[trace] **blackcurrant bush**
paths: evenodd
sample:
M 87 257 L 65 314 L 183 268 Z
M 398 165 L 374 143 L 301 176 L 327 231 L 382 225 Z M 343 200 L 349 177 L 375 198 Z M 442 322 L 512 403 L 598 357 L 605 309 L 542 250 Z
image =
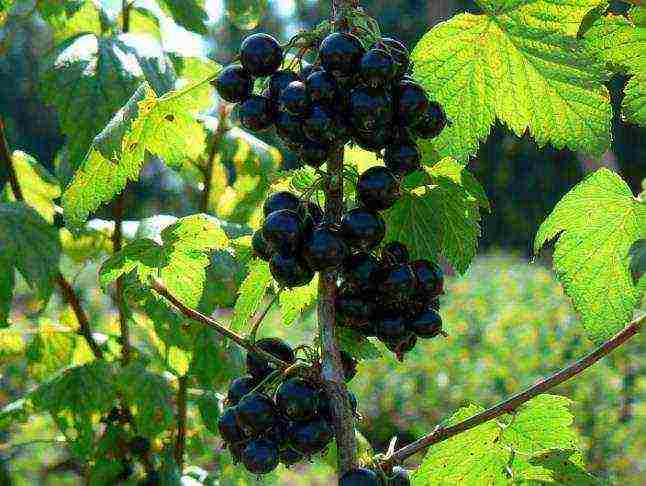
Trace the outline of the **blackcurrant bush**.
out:
M 259 258 L 265 261 L 269 261 L 272 255 L 271 249 L 267 243 L 262 235 L 262 230 L 258 230 L 254 232 L 252 239 L 252 247 L 254 255 Z
M 412 126 L 421 120 L 426 113 L 429 103 L 428 97 L 423 87 L 416 82 L 408 81 L 402 81 L 395 87 L 394 94 L 396 109 L 396 118 L 398 123 L 403 126 Z
M 236 405 L 241 399 L 252 391 L 258 384 L 258 380 L 250 375 L 235 378 L 230 384 L 227 395 L 227 403 L 230 405 Z
M 431 101 L 422 117 L 412 128 L 415 135 L 424 139 L 431 139 L 437 137 L 443 130 L 447 123 L 447 118 L 445 113 L 440 104 L 434 101 Z
M 339 137 L 338 129 L 335 117 L 330 111 L 321 105 L 313 105 L 310 114 L 304 120 L 303 130 L 306 136 L 310 141 L 316 142 L 320 142 L 329 144 L 337 141 Z
M 122 465 L 122 469 L 120 473 L 118 474 L 116 478 L 119 482 L 127 480 L 134 472 L 133 464 L 129 461 L 127 460 L 123 460 L 121 461 Z
M 117 407 L 113 407 L 107 416 L 104 421 L 105 423 L 112 424 L 118 422 L 121 418 L 121 412 L 119 408 Z
M 392 136 L 392 128 L 388 125 L 381 125 L 373 127 L 371 130 L 359 129 L 355 128 L 352 132 L 353 141 L 363 149 L 369 151 L 378 152 L 385 148 L 391 140 Z
M 230 65 L 223 69 L 213 83 L 217 90 L 221 98 L 230 103 L 236 103 L 245 101 L 252 95 L 253 87 L 253 80 L 250 74 L 240 65 Z
M 303 130 L 303 118 L 298 116 L 293 115 L 283 110 L 278 109 L 275 121 L 275 126 L 278 137 L 286 144 L 289 146 L 299 146 L 307 142 L 307 139 Z
M 385 270 L 383 274 L 384 278 L 380 286 L 381 291 L 386 297 L 387 301 L 399 303 L 406 302 L 414 296 L 417 289 L 417 281 L 415 273 L 411 266 L 407 264 L 399 264 Z
M 273 337 L 271 338 L 265 338 L 261 339 L 256 342 L 256 347 L 270 354 L 288 364 L 293 364 L 295 361 L 295 354 L 290 345 L 278 338 Z M 263 357 L 256 354 L 248 353 L 246 359 L 246 364 L 248 373 L 255 378 L 259 380 L 263 379 L 273 371 L 276 370 L 276 366 L 268 361 Z
M 279 451 L 277 446 L 268 440 L 260 438 L 251 441 L 245 448 L 242 453 L 242 461 L 246 469 L 253 474 L 266 474 L 272 471 L 278 466 L 279 460 Z
M 342 273 L 345 285 L 349 288 L 358 293 L 369 293 L 375 290 L 377 284 L 375 277 L 381 268 L 379 263 L 375 257 L 368 253 L 364 252 L 359 252 L 346 259 L 343 263 L 343 271 Z
M 288 446 L 290 423 L 286 419 L 280 418 L 275 426 L 270 429 L 263 436 L 275 444 L 282 450 Z
M 242 398 L 236 407 L 236 418 L 239 426 L 251 436 L 257 436 L 262 433 L 271 428 L 278 422 L 279 416 L 273 401 L 268 397 L 259 393 L 251 393 Z
M 382 217 L 378 214 L 363 207 L 359 207 L 349 211 L 343 215 L 340 226 L 341 234 L 352 247 L 368 251 L 377 246 L 382 240 L 385 235 L 385 223 Z
M 400 183 L 388 168 L 381 166 L 375 166 L 369 168 L 359 177 L 356 188 L 358 197 L 362 204 L 369 209 L 377 211 L 388 209 L 393 206 L 400 196 Z
M 431 308 L 428 308 L 415 318 L 407 322 L 407 328 L 421 338 L 432 338 L 438 336 L 442 329 L 442 319 L 438 312 Z
M 319 49 L 319 58 L 323 69 L 338 78 L 345 78 L 351 76 L 355 73 L 365 51 L 361 42 L 356 36 L 348 33 L 337 33 L 329 34 L 322 42 Z
M 284 88 L 279 97 L 279 103 L 281 108 L 291 114 L 298 116 L 306 114 L 310 106 L 310 101 L 307 93 L 306 86 L 302 81 L 294 81 L 289 83 L 285 89 Z
M 287 209 L 294 211 L 298 211 L 301 204 L 300 198 L 296 195 L 287 191 L 280 191 L 272 194 L 266 199 L 263 205 L 263 212 L 266 217 L 270 215 L 271 213 L 282 210 Z
M 380 319 L 377 320 L 375 325 L 378 338 L 384 342 L 388 341 L 399 340 L 408 333 L 405 319 L 400 315 L 395 314 L 391 315 L 382 315 Z
M 395 77 L 401 77 L 407 73 L 410 63 L 410 58 L 408 50 L 406 46 L 398 40 L 386 37 L 380 39 L 376 44 L 376 46 L 388 51 L 392 56 L 396 66 L 396 70 Z
M 253 131 L 262 131 L 271 127 L 274 122 L 275 118 L 274 108 L 270 99 L 259 95 L 253 95 L 241 104 L 239 114 L 241 125 L 248 130 Z
M 411 261 L 411 266 L 416 275 L 417 283 L 419 290 L 427 296 L 430 297 L 435 297 L 443 293 L 443 283 L 444 279 L 442 269 L 437 265 L 427 260 L 417 260 L 412 262 Z
M 258 77 L 268 76 L 277 71 L 283 61 L 284 55 L 283 50 L 277 40 L 273 37 L 264 33 L 256 33 L 245 38 L 241 45 L 240 52 L 240 57 L 242 65 L 251 75 Z
M 368 51 L 362 58 L 360 65 L 360 77 L 366 85 L 375 87 L 386 85 L 395 75 L 396 66 L 392 56 L 386 50 L 373 48 Z
M 393 112 L 393 104 L 392 99 L 388 93 L 384 90 L 379 88 L 360 87 L 353 90 L 350 94 L 350 113 L 353 125 L 356 129 L 363 130 L 372 130 L 375 126 L 389 123 L 392 118 Z
M 298 422 L 293 425 L 290 431 L 290 444 L 294 449 L 304 455 L 308 456 L 321 451 L 329 444 L 333 437 L 333 431 L 326 421 L 322 418 L 318 418 L 307 422 Z
M 391 473 L 388 478 L 388 486 L 410 486 L 411 484 L 409 474 L 407 470 L 399 466 L 392 467 Z
M 234 406 L 225 410 L 218 420 L 218 428 L 221 438 L 228 444 L 236 444 L 245 439 L 245 434 L 238 424 L 236 416 L 237 410 Z
M 312 103 L 322 104 L 327 106 L 331 106 L 336 103 L 339 95 L 337 84 L 332 75 L 325 71 L 316 71 L 307 78 L 306 85 L 309 98 Z
M 364 468 L 358 468 L 345 472 L 339 479 L 339 486 L 381 486 L 381 482 L 378 475 L 371 470 Z
M 269 263 L 271 273 L 274 279 L 283 287 L 290 288 L 303 286 L 309 283 L 314 276 L 315 272 L 308 266 L 306 262 L 299 257 L 291 256 L 286 256 L 280 253 L 275 253 Z
M 341 264 L 345 258 L 349 256 L 350 252 L 349 248 L 343 239 L 339 236 L 337 232 L 327 227 L 320 227 L 314 230 L 303 246 L 303 255 L 310 268 L 315 271 L 322 271 L 327 269 L 334 268 Z
M 150 450 L 151 445 L 149 439 L 142 436 L 134 436 L 130 441 L 128 445 L 131 453 L 136 456 L 141 456 L 148 453 Z
M 281 93 L 291 82 L 300 80 L 298 74 L 290 70 L 279 70 L 270 76 L 268 85 L 269 95 L 273 100 L 278 101 Z
M 396 241 L 391 241 L 384 246 L 381 252 L 382 263 L 388 266 L 392 265 L 408 263 L 410 257 L 408 249 L 403 243 Z
M 309 142 L 299 149 L 298 154 L 302 162 L 307 165 L 314 168 L 318 168 L 328 161 L 332 152 L 332 148 L 330 145 L 319 142 Z
M 341 350 L 340 352 L 341 362 L 343 370 L 345 382 L 349 382 L 356 376 L 357 372 L 357 362 L 347 351 Z
M 278 409 L 286 418 L 296 421 L 306 421 L 311 419 L 317 414 L 318 398 L 318 392 L 311 384 L 304 380 L 299 378 L 293 378 L 285 381 L 280 385 L 276 392 L 275 399 Z
M 421 154 L 415 142 L 411 140 L 407 140 L 399 143 L 387 145 L 384 156 L 384 162 L 387 168 L 397 175 L 401 176 L 405 176 L 417 170 L 421 169 Z
M 286 254 L 294 254 L 299 247 L 301 242 L 303 228 L 301 219 L 295 210 L 285 209 L 271 212 L 264 222 L 262 229 L 262 235 L 271 248 L 276 252 L 280 252 Z
M 349 295 L 344 292 L 337 297 L 336 304 L 336 309 L 339 316 L 345 321 L 355 322 L 360 324 L 370 320 L 376 312 L 376 305 L 374 301 L 367 296 L 363 295 Z M 359 324 L 357 327 L 361 327 Z
M 280 462 L 286 466 L 290 466 L 300 462 L 304 459 L 302 454 L 294 450 L 290 447 L 286 447 L 286 448 L 280 451 Z

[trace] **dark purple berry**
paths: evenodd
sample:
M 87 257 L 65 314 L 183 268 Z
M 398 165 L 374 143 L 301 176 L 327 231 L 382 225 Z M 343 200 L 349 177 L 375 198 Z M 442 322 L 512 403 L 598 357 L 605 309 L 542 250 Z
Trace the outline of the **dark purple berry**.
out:
M 386 146 L 384 157 L 384 162 L 387 168 L 397 175 L 402 177 L 421 169 L 421 154 L 419 149 L 414 141 L 409 140 Z
M 335 117 L 330 111 L 321 105 L 314 105 L 309 114 L 305 119 L 303 129 L 306 136 L 310 141 L 315 142 L 329 144 L 336 142 L 339 137 L 339 132 Z
M 270 96 L 274 101 L 278 101 L 281 93 L 291 82 L 295 81 L 299 81 L 299 76 L 295 72 L 288 70 L 280 70 L 271 75 L 269 79 L 268 89 Z
M 391 241 L 384 246 L 381 252 L 381 258 L 383 263 L 388 266 L 393 265 L 399 264 L 408 263 L 410 257 L 408 249 L 404 244 L 397 241 Z
M 377 246 L 381 241 L 385 235 L 386 226 L 383 218 L 374 212 L 362 207 L 358 207 L 349 211 L 343 215 L 340 226 L 340 230 L 341 234 L 346 240 L 350 246 L 368 251 Z
M 421 119 L 412 127 L 414 134 L 420 138 L 427 139 L 431 139 L 437 137 L 443 130 L 447 123 L 447 118 L 445 113 L 440 104 L 432 100 Z
M 275 126 L 278 137 L 289 146 L 293 145 L 297 146 L 306 143 L 307 139 L 305 136 L 303 129 L 303 120 L 301 117 L 293 115 L 283 110 L 278 110 L 275 121 Z
M 328 161 L 331 154 L 332 148 L 330 145 L 322 143 L 312 142 L 308 142 L 300 149 L 298 154 L 302 162 L 307 165 L 314 168 L 318 168 Z
M 295 210 L 284 209 L 282 210 L 274 211 L 269 214 L 264 222 L 262 229 L 262 233 L 264 238 L 270 247 L 276 252 L 293 255 L 299 247 L 301 242 L 303 228 L 301 219 Z
M 272 256 L 272 252 L 269 246 L 262 235 L 262 230 L 256 230 L 252 238 L 252 247 L 254 255 L 259 258 L 263 260 L 268 262 Z
M 400 264 L 389 268 L 384 271 L 384 278 L 380 285 L 380 289 L 384 295 L 387 301 L 398 303 L 404 303 L 413 298 L 417 290 L 417 281 L 415 271 L 407 264 Z
M 230 103 L 236 103 L 245 101 L 252 95 L 253 87 L 253 80 L 250 74 L 240 65 L 230 65 L 223 69 L 213 83 L 221 98 Z
M 273 278 L 282 286 L 288 288 L 300 287 L 308 284 L 314 276 L 314 271 L 308 266 L 306 262 L 298 257 L 286 256 L 279 253 L 275 253 L 269 263 L 270 269 Z
M 405 75 L 408 70 L 410 63 L 410 58 L 408 50 L 404 44 L 397 40 L 388 37 L 384 37 L 377 42 L 375 46 L 383 49 L 389 52 L 393 58 L 396 66 L 395 75 L 397 77 L 401 77 Z
M 279 451 L 277 446 L 266 439 L 261 438 L 252 441 L 246 446 L 241 455 L 242 461 L 246 469 L 253 474 L 266 474 L 272 471 L 278 466 L 279 460 Z
M 333 423 L 332 410 L 332 404 L 330 399 L 328 395 L 323 391 L 321 390 L 319 400 L 319 414 L 323 419 L 329 423 Z M 356 396 L 352 391 L 348 389 L 348 396 L 352 413 L 356 415 L 357 411 L 358 404 Z
M 394 315 L 383 315 L 376 323 L 376 332 L 379 339 L 385 342 L 399 339 L 408 334 L 406 327 L 406 321 L 402 316 L 393 314 Z
M 306 114 L 310 105 L 310 101 L 307 93 L 306 86 L 302 81 L 293 81 L 287 85 L 287 86 L 281 93 L 279 97 L 279 103 L 281 108 L 291 114 L 299 116 Z
M 252 75 L 258 77 L 268 76 L 277 71 L 283 61 L 284 53 L 277 40 L 273 37 L 267 34 L 261 33 L 256 33 L 245 38 L 240 47 L 240 57 L 242 66 Z
M 346 259 L 343 263 L 343 271 L 342 273 L 345 285 L 349 288 L 358 293 L 371 293 L 376 287 L 377 283 L 375 277 L 381 268 L 376 258 L 370 254 L 365 252 L 359 252 Z
M 282 210 L 287 209 L 294 211 L 298 211 L 301 204 L 300 198 L 296 195 L 287 191 L 280 191 L 272 194 L 266 199 L 263 205 L 263 213 L 267 218 L 271 213 Z
M 314 454 L 323 450 L 333 438 L 333 431 L 326 421 L 322 417 L 308 422 L 299 422 L 294 425 L 290 432 L 290 443 L 295 450 L 307 456 Z
M 389 340 L 384 341 L 384 343 L 389 350 L 395 354 L 397 358 L 400 362 L 404 360 L 404 355 L 409 352 L 415 347 L 417 340 L 416 334 L 411 333 L 407 333 L 399 339 L 394 338 Z
M 275 401 L 280 412 L 287 418 L 294 421 L 306 421 L 311 419 L 317 414 L 318 400 L 318 392 L 311 384 L 304 380 L 299 378 L 293 378 L 285 381 L 280 385 L 276 392 Z
M 332 75 L 324 71 L 318 71 L 313 73 L 307 78 L 306 85 L 309 98 L 311 102 L 330 106 L 337 102 L 339 94 L 337 84 Z
M 275 118 L 274 108 L 270 99 L 259 95 L 253 95 L 241 104 L 239 114 L 241 125 L 248 130 L 253 131 L 262 131 L 270 128 L 274 122 Z
M 344 259 L 348 257 L 350 253 L 349 248 L 343 239 L 339 236 L 337 232 L 329 228 L 323 227 L 314 230 L 303 246 L 303 256 L 312 270 L 317 271 L 322 271 L 327 269 L 334 268 L 342 263 Z
M 396 118 L 398 123 L 403 126 L 412 126 L 421 120 L 425 114 L 429 105 L 429 99 L 423 87 L 416 82 L 406 81 L 402 81 L 394 90 L 394 94 L 396 109 Z
M 245 434 L 238 424 L 236 417 L 236 407 L 232 407 L 225 410 L 218 420 L 218 429 L 223 440 L 228 444 L 236 444 L 245 439 Z
M 339 480 L 339 486 L 381 486 L 381 482 L 377 474 L 371 470 L 364 468 L 357 468 L 349 471 L 342 475 Z
M 390 170 L 382 166 L 375 166 L 369 168 L 359 177 L 357 185 L 357 194 L 359 199 L 363 205 L 372 210 L 379 211 L 388 209 L 393 206 L 400 196 L 400 183 L 394 176 Z
M 278 338 L 264 338 L 256 341 L 256 347 L 272 355 L 288 364 L 293 364 L 295 361 L 295 354 L 290 345 Z M 258 355 L 249 353 L 246 358 L 246 364 L 248 373 L 255 378 L 259 380 L 263 379 L 272 372 L 276 370 L 276 366 L 273 363 L 269 363 L 265 358 Z
M 317 203 L 310 201 L 302 201 L 297 211 L 303 223 L 305 239 L 306 240 L 311 237 L 314 228 L 320 225 L 323 220 L 323 212 L 321 208 Z
M 357 372 L 357 362 L 347 351 L 341 350 L 340 352 L 341 362 L 343 370 L 345 382 L 349 382 L 356 376 Z
M 319 57 L 323 69 L 338 78 L 347 78 L 355 73 L 365 51 L 361 42 L 356 36 L 348 33 L 337 33 L 329 34 L 322 42 L 319 49 Z
M 382 49 L 376 49 L 372 48 L 362 58 L 359 68 L 361 78 L 366 85 L 375 87 L 386 85 L 395 75 L 396 66 L 392 56 L 386 51 Z
M 416 275 L 418 289 L 428 297 L 435 297 L 443 293 L 443 283 L 444 279 L 442 270 L 438 265 L 426 260 L 417 260 L 412 262 L 411 261 L 411 266 Z
M 286 466 L 290 466 L 302 461 L 304 459 L 302 454 L 298 452 L 293 450 L 290 446 L 280 451 L 280 462 Z
M 302 81 L 306 81 L 309 77 L 309 76 L 315 72 L 322 71 L 322 69 L 320 66 L 311 64 L 305 64 L 301 69 L 299 73 L 299 77 Z
M 354 129 L 352 133 L 353 141 L 363 149 L 369 151 L 378 152 L 385 148 L 392 138 L 392 128 L 388 125 L 383 126 L 375 126 L 370 130 L 358 129 Z
M 147 454 L 150 450 L 151 445 L 149 439 L 142 436 L 134 436 L 130 441 L 128 445 L 131 453 L 136 456 L 141 456 Z
M 274 402 L 268 397 L 259 393 L 251 393 L 242 398 L 236 407 L 236 417 L 238 425 L 251 436 L 256 436 L 275 426 L 279 418 Z
M 428 308 L 414 319 L 407 323 L 407 328 L 421 338 L 432 338 L 438 336 L 442 329 L 442 320 L 440 315 L 436 311 L 431 308 Z
M 230 405 L 237 405 L 241 399 L 252 391 L 258 384 L 258 380 L 251 376 L 242 376 L 233 380 L 229 386 L 227 397 L 227 403 Z
M 391 473 L 388 478 L 388 486 L 411 486 L 411 483 L 408 471 L 400 466 L 396 466 L 392 468 Z
M 275 426 L 270 429 L 265 433 L 264 437 L 271 441 L 279 447 L 279 449 L 285 449 L 288 445 L 290 424 L 287 420 L 280 418 Z
M 350 94 L 350 113 L 353 125 L 358 130 L 371 130 L 377 126 L 382 126 L 389 123 L 392 118 L 393 112 L 393 102 L 391 97 L 383 89 L 366 87 L 360 87 L 353 90 Z
M 358 325 L 348 327 L 362 327 L 361 325 L 372 318 L 376 310 L 376 305 L 374 301 L 366 296 L 358 295 L 349 295 L 344 292 L 337 297 L 336 304 L 337 313 L 344 322 L 357 323 Z

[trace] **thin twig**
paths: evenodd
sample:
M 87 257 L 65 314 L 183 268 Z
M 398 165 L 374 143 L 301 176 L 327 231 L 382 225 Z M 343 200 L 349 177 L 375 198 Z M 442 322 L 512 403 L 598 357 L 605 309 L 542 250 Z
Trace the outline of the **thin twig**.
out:
M 396 451 L 382 463 L 386 467 L 396 464 L 434 444 L 438 443 L 507 413 L 511 413 L 524 403 L 579 374 L 639 333 L 646 319 L 646 313 L 634 320 L 613 337 L 582 358 L 523 391 L 514 395 L 494 406 L 455 425 L 444 427 L 440 426 L 431 433 Z
M 186 375 L 179 377 L 178 384 L 177 434 L 175 448 L 175 460 L 181 473 L 183 467 L 183 463 L 186 439 L 187 411 L 187 402 L 188 378 Z
M 131 356 L 130 335 L 128 321 L 129 313 L 124 296 L 124 277 L 122 276 L 116 279 L 114 301 L 118 311 L 120 332 L 120 339 L 122 348 L 122 362 L 125 367 L 129 364 Z M 114 203 L 112 211 L 114 222 L 114 230 L 112 236 L 113 255 L 122 250 L 123 240 L 122 228 L 123 224 L 125 189 L 118 195 Z
M 260 315 L 256 318 L 249 336 L 250 343 L 256 343 L 256 336 L 258 331 L 260 327 L 267 315 L 270 309 L 279 298 L 282 292 L 282 287 L 272 298 L 271 300 L 264 309 Z

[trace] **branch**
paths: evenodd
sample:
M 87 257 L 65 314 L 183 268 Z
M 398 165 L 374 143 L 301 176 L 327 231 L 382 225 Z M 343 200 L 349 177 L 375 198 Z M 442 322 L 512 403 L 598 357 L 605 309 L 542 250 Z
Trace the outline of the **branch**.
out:
M 214 163 L 224 135 L 228 129 L 227 120 L 228 110 L 224 103 L 222 103 L 219 108 L 218 115 L 218 124 L 215 132 L 213 135 L 212 145 L 208 155 L 207 166 L 203 169 L 204 185 L 204 189 L 201 195 L 200 208 L 203 213 L 207 213 L 212 190 L 212 182 Z
M 175 448 L 175 459 L 180 472 L 182 471 L 186 439 L 187 411 L 187 402 L 188 378 L 185 374 L 184 376 L 179 377 L 177 422 L 177 434 Z
M 124 297 L 124 277 L 121 276 L 116 279 L 115 288 L 114 301 L 118 311 L 119 319 L 120 335 L 122 350 L 122 362 L 125 367 L 130 361 L 131 356 L 130 335 L 128 323 L 128 316 L 129 314 Z M 122 231 L 124 210 L 125 188 L 117 197 L 114 203 L 112 211 L 114 222 L 114 230 L 112 236 L 113 253 L 115 254 L 122 250 L 123 236 Z
M 250 341 L 254 344 L 256 341 L 256 336 L 259 329 L 261 325 L 268 313 L 270 309 L 279 298 L 282 291 L 282 287 L 274 295 L 262 312 L 257 318 L 254 323 L 252 329 L 250 333 Z
M 384 468 L 399 463 L 418 452 L 432 445 L 445 440 L 507 413 L 511 413 L 524 403 L 579 374 L 616 349 L 640 332 L 642 326 L 646 320 L 646 313 L 634 320 L 613 337 L 582 358 L 523 391 L 514 395 L 494 406 L 460 423 L 447 427 L 438 426 L 435 431 L 396 451 L 383 462 Z
M 100 347 L 94 338 L 92 334 L 88 318 L 81 305 L 80 300 L 73 288 L 59 271 L 55 276 L 55 280 L 60 289 L 64 301 L 72 308 L 77 320 L 79 324 L 79 334 L 83 336 L 93 353 L 97 359 L 103 359 L 103 353 Z M 12 156 L 11 156 L 5 134 L 3 121 L 0 116 L 0 161 L 7 169 L 9 176 L 10 185 L 15 198 L 18 201 L 24 202 L 25 200 L 15 169 Z

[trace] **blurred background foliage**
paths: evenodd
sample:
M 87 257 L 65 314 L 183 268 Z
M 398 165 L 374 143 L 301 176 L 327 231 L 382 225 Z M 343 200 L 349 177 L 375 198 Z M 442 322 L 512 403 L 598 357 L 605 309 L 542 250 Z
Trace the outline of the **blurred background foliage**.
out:
M 538 225 L 564 193 L 590 171 L 603 164 L 621 173 L 636 193 L 641 191 L 646 168 L 646 131 L 615 119 L 613 149 L 597 161 L 566 150 L 538 149 L 529 136 L 518 138 L 498 124 L 469 166 L 486 189 L 493 212 L 484 216 L 479 256 L 465 276 L 450 276 L 442 312 L 450 338 L 416 347 L 404 364 L 398 364 L 386 353 L 381 359 L 363 362 L 351 386 L 358 397 L 363 418 L 359 429 L 375 450 L 383 450 L 393 435 L 407 443 L 458 408 L 472 401 L 487 406 L 586 352 L 592 346 L 581 334 L 570 305 L 543 260 L 529 265 L 530 245 Z M 130 11 L 130 34 L 118 33 L 123 20 L 120 0 L 0 0 L 0 112 L 6 125 L 10 147 L 32 155 L 64 185 L 94 135 L 125 102 L 143 76 L 160 92 L 201 79 L 232 58 L 242 38 L 252 31 L 268 31 L 284 41 L 300 29 L 312 27 L 328 16 L 330 2 L 317 0 L 159 0 L 137 0 Z M 130 186 L 125 198 L 126 236 L 156 234 L 169 218 L 153 218 L 140 225 L 138 221 L 161 214 L 182 216 L 206 209 L 231 224 L 238 237 L 259 224 L 258 207 L 272 184 L 271 173 L 297 164 L 271 134 L 257 137 L 245 132 L 223 113 L 217 99 L 205 92 L 202 119 L 206 138 L 180 171 L 173 171 L 151 156 L 138 183 Z M 20 403 L 16 403 L 42 374 L 89 361 L 89 352 L 72 331 L 76 324 L 69 310 L 56 298 L 44 309 L 23 281 L 18 284 L 11 321 L 17 337 L 3 335 L 0 350 L 0 466 L 0 484 L 77 484 L 81 465 L 69 454 L 49 415 L 40 415 L 16 426 L 10 421 L 26 417 Z M 646 415 L 643 343 L 634 343 L 592 368 L 572 383 L 554 391 L 573 399 L 576 421 L 592 473 L 621 485 L 637 485 L 646 482 Z M 188 449 L 189 474 L 203 481 L 207 474 L 221 485 L 252 484 L 256 480 L 232 466 L 199 406 L 214 408 L 229 379 L 242 372 L 242 355 L 218 342 L 222 355 L 211 392 L 191 397 Z M 65 252 L 64 274 L 72 279 L 91 315 L 93 328 L 115 341 L 119 325 L 109 297 L 97 288 L 97 267 L 109 251 L 110 207 L 102 209 L 80 237 L 60 229 Z M 411 48 L 430 27 L 459 11 L 478 11 L 474 3 L 461 1 L 378 0 L 360 2 L 379 21 L 383 32 L 404 40 Z M 223 253 L 214 256 L 212 287 L 207 290 L 222 307 L 215 313 L 226 320 L 245 271 Z M 296 486 L 331 484 L 332 469 L 323 461 L 291 471 L 280 469 L 262 483 Z M 294 344 L 311 339 L 315 321 L 311 311 L 293 327 L 284 328 L 276 311 L 262 333 L 283 336 Z M 160 357 L 164 352 L 152 324 L 143 314 L 135 314 L 135 340 L 141 352 Z M 96 74 L 88 79 L 74 70 L 52 81 L 49 74 L 66 55 Z M 610 83 L 614 103 L 618 105 L 625 80 L 617 75 Z M 176 386 L 162 364 L 150 366 Z M 73 129 L 79 117 L 89 123 L 77 134 Z M 47 342 L 42 342 L 43 329 L 51 331 Z M 617 13 L 624 7 L 611 3 Z

